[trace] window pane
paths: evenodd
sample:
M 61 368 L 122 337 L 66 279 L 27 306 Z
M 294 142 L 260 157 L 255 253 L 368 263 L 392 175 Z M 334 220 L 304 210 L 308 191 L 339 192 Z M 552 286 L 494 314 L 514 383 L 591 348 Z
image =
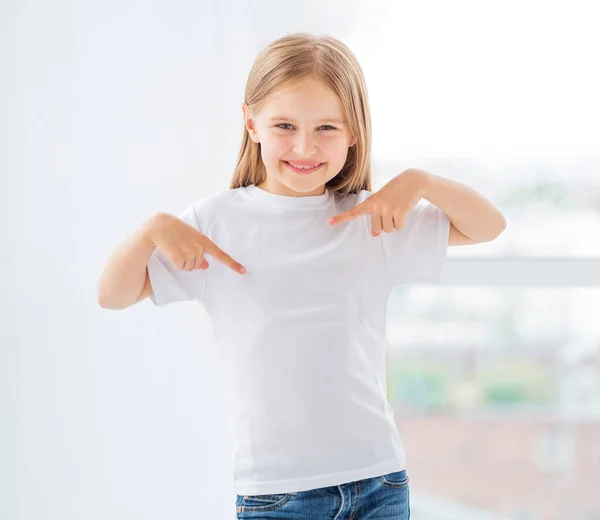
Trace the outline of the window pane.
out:
M 372 3 L 364 2 L 360 16 L 367 22 L 378 16 L 379 28 L 372 38 L 362 38 L 358 25 L 352 46 L 363 67 L 368 87 L 373 125 L 374 188 L 379 189 L 389 178 L 412 166 L 466 183 L 481 192 L 503 211 L 509 224 L 505 232 L 493 243 L 450 248 L 449 256 L 471 255 L 600 257 L 600 75 L 592 64 L 597 62 L 600 43 L 595 2 L 530 0 L 518 2 L 491 3 L 472 0 L 449 2 L 425 0 L 417 2 L 384 2 L 374 14 Z
M 377 190 L 397 173 L 409 167 L 414 166 L 464 183 L 479 191 L 502 211 L 508 221 L 507 229 L 495 241 L 466 247 L 451 247 L 448 251 L 449 257 L 482 256 L 523 256 L 600 257 L 600 159 L 586 158 L 558 159 L 546 158 L 513 160 L 449 158 L 445 159 L 420 157 L 386 163 L 374 162 L 378 177 Z
M 512 519 L 597 518 L 600 514 L 600 294 L 600 288 L 493 288 L 404 286 L 395 288 L 388 309 L 388 394 L 407 453 L 407 469 L 416 488 L 462 505 L 486 510 Z

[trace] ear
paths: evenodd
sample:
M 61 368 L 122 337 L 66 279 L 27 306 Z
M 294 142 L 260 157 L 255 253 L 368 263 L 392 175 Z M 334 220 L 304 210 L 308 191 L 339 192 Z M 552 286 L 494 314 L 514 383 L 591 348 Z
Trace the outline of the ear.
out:
M 349 148 L 355 145 L 357 141 L 357 140 L 353 135 L 351 139 L 351 140 L 348 146 Z
M 250 137 L 255 143 L 259 143 L 260 141 L 256 127 L 255 121 L 251 117 L 250 112 L 248 106 L 243 102 L 241 106 L 243 113 L 245 126 L 248 132 Z

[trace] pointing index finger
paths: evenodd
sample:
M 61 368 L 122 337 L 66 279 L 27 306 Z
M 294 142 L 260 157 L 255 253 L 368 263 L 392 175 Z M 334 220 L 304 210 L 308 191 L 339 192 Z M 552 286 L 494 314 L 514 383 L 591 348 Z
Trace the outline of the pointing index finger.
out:
M 336 224 L 352 220 L 366 213 L 366 207 L 360 205 L 348 211 L 336 216 L 330 218 L 328 221 L 329 224 Z
M 208 239 L 206 239 L 205 249 L 207 253 L 214 257 L 219 261 L 233 270 L 240 273 L 245 273 L 245 267 L 236 261 L 229 255 L 221 249 L 213 242 Z

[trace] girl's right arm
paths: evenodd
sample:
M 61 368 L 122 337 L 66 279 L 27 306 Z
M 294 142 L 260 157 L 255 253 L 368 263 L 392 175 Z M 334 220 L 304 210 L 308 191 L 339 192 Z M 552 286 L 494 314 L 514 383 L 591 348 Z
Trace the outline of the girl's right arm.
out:
M 196 229 L 179 218 L 166 213 L 157 213 L 142 224 L 139 229 L 120 244 L 109 257 L 97 285 L 98 302 L 102 308 L 118 310 L 124 309 L 152 295 L 153 291 L 148 274 L 148 264 L 154 250 L 158 247 L 175 268 L 182 271 L 191 271 L 195 269 L 206 269 L 210 266 L 203 254 L 209 254 L 241 275 L 245 272 L 244 267 L 218 247 L 207 237 Z
M 152 295 L 152 287 L 148 276 L 147 265 L 150 258 L 156 247 L 151 238 L 152 227 L 156 225 L 156 220 L 161 218 L 160 214 L 156 214 L 142 224 L 139 229 L 122 242 L 112 253 L 105 266 L 97 285 L 98 304 L 103 308 L 118 310 L 124 309 Z

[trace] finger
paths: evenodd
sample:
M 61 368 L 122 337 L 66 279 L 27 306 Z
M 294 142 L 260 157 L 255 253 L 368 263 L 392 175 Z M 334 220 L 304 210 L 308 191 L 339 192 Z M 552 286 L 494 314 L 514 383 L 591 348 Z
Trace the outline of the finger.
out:
M 193 270 L 194 269 L 195 261 L 195 256 L 190 256 L 184 260 L 183 268 L 182 269 L 189 272 Z
M 393 214 L 390 212 L 383 211 L 382 214 L 382 218 L 383 230 L 387 233 L 391 233 L 395 229 L 394 227 Z
M 375 206 L 372 211 L 371 216 L 371 230 L 372 236 L 377 236 L 381 233 L 382 227 L 382 219 L 381 210 L 379 207 Z
M 200 256 L 196 258 L 194 269 L 206 269 L 210 266 L 208 262 L 204 256 Z
M 215 244 L 206 237 L 204 237 L 205 242 L 204 244 L 205 252 L 214 257 L 219 261 L 233 270 L 239 273 L 245 273 L 245 268 L 241 264 L 234 260 L 231 256 L 226 253 Z
M 194 269 L 205 269 L 209 267 L 209 265 L 207 261 L 204 256 L 204 248 L 201 244 L 196 246 L 196 259 L 194 267 Z
M 406 217 L 404 214 L 400 213 L 394 213 L 393 216 L 394 227 L 397 231 L 403 228 L 406 222 Z
M 369 212 L 369 207 L 365 204 L 367 203 L 363 203 L 350 210 L 327 220 L 329 224 L 337 224 L 348 221 L 352 220 Z

